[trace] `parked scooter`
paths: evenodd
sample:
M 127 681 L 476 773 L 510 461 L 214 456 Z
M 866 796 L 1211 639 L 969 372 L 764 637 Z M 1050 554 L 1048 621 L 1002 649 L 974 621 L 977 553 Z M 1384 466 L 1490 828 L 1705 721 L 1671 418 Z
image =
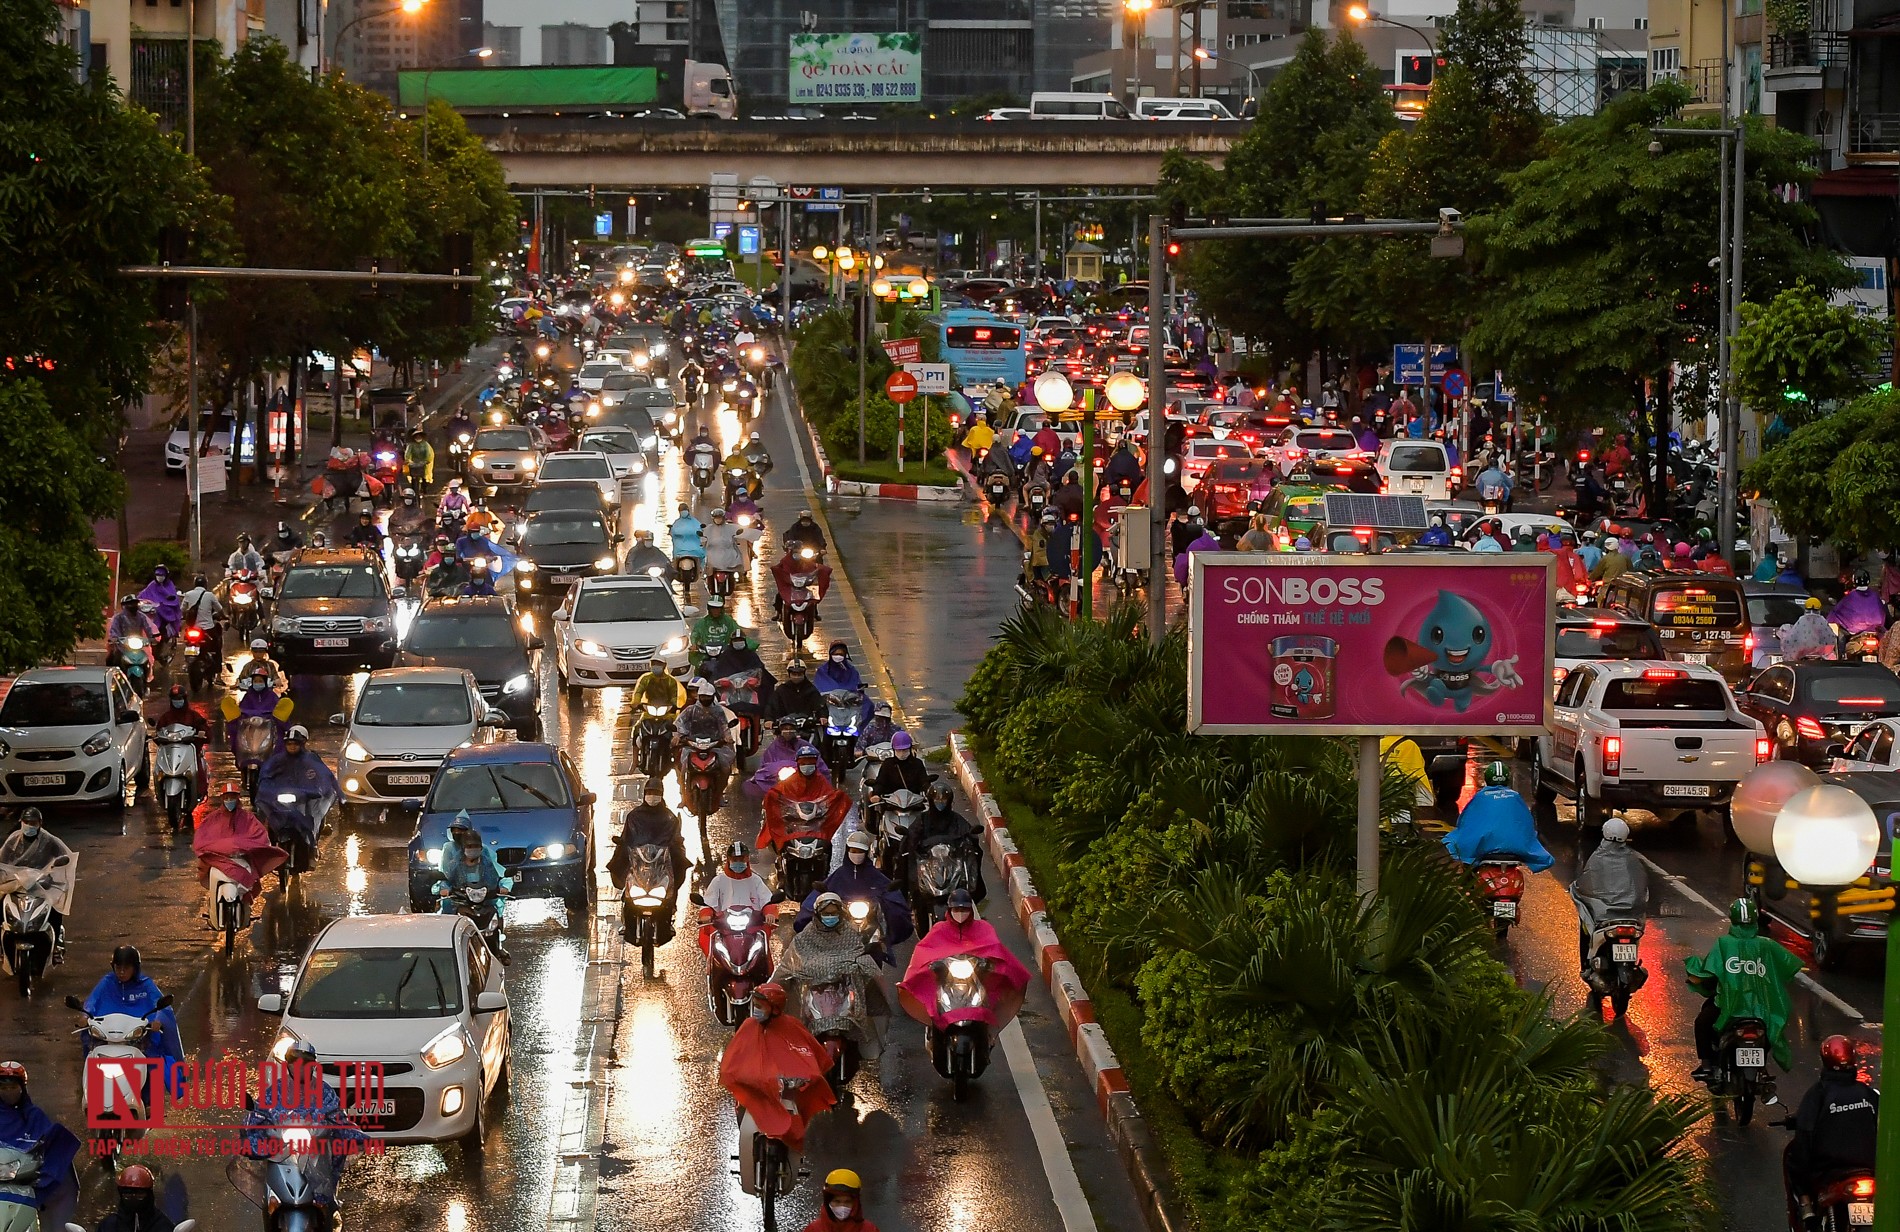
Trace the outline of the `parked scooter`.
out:
M 74 872 L 72 855 L 57 856 L 48 870 L 0 865 L 0 959 L 4 960 L 6 973 L 14 977 L 21 997 L 30 997 L 49 966 L 58 959 L 58 941 L 52 921 L 54 903 L 70 886 Z

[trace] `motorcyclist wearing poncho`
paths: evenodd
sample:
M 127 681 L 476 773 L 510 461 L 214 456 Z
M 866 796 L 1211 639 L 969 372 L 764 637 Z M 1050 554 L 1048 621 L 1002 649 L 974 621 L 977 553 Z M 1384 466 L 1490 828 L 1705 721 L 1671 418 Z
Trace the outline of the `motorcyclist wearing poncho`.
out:
M 1586 862 L 1569 889 L 1579 915 L 1580 962 L 1584 981 L 1591 982 L 1592 972 L 1590 942 L 1592 931 L 1614 920 L 1640 919 L 1649 891 L 1647 868 L 1629 844 L 1631 830 L 1627 822 L 1616 816 L 1603 822 L 1602 842 Z
M 1700 1063 L 1692 1075 L 1700 1082 L 1713 1079 L 1719 1034 L 1737 1017 L 1761 1020 L 1769 1033 L 1771 1054 L 1784 1071 L 1790 1067 L 1791 1055 L 1785 1029 L 1792 1010 L 1787 986 L 1801 969 L 1803 962 L 1778 943 L 1759 934 L 1759 912 L 1751 900 L 1739 897 L 1729 907 L 1730 928 L 1705 955 L 1684 959 L 1689 985 L 1707 999 L 1694 1024 L 1696 1046 Z
M 848 916 L 843 897 L 829 890 L 817 894 L 811 926 L 797 933 L 781 955 L 771 981 L 787 988 L 788 1006 L 802 1012 L 804 991 L 825 984 L 848 981 L 855 985 L 863 1017 L 857 1021 L 809 1020 L 804 1024 L 815 1034 L 843 1027 L 857 1037 L 861 1057 L 874 1060 L 881 1050 L 884 1023 L 889 1017 L 889 1004 L 876 978 L 879 963 L 869 950 L 867 932 Z
M 1494 858 L 1521 861 L 1533 872 L 1545 871 L 1555 860 L 1538 839 L 1534 817 L 1522 796 L 1509 785 L 1509 771 L 1503 762 L 1492 762 L 1485 770 L 1485 787 L 1475 794 L 1460 813 L 1455 828 L 1442 837 L 1444 845 L 1453 857 L 1469 867 Z

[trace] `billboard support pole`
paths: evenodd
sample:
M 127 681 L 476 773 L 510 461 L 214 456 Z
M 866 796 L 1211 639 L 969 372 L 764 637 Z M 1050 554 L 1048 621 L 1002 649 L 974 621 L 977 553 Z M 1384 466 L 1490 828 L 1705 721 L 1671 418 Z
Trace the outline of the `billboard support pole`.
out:
M 1150 563 L 1148 580 L 1148 627 L 1151 642 L 1158 646 L 1166 636 L 1166 606 L 1168 511 L 1166 475 L 1165 360 L 1163 349 L 1156 343 L 1165 318 L 1161 294 L 1165 272 L 1164 245 L 1164 219 L 1158 215 L 1149 216 L 1149 271 L 1148 304 L 1149 336 L 1147 386 L 1148 435 L 1147 446 L 1147 475 L 1150 540 Z
M 1363 735 L 1358 738 L 1357 767 L 1356 886 L 1362 900 L 1369 900 L 1378 891 L 1380 846 L 1380 804 L 1382 780 L 1379 736 Z

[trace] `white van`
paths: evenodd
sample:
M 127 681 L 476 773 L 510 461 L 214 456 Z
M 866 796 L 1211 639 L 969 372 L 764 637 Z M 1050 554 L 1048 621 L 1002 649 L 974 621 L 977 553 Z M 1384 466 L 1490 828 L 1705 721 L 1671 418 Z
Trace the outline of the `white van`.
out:
M 1133 118 L 1119 99 L 1107 94 L 1040 92 L 1032 94 L 1029 111 L 1029 119 L 1074 120 L 1100 120 L 1109 119 L 1124 120 Z
M 1384 441 L 1377 455 L 1375 465 L 1385 491 L 1394 495 L 1419 495 L 1430 501 L 1450 501 L 1454 486 L 1448 452 L 1441 442 L 1400 437 Z
M 1183 121 L 1228 121 L 1237 119 L 1220 101 L 1211 99 L 1144 97 L 1135 100 L 1135 117 L 1145 119 Z

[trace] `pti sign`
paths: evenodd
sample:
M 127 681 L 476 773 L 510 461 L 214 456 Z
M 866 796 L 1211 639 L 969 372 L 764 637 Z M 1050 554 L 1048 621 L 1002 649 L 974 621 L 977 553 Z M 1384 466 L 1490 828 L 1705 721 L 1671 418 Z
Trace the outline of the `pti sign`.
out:
M 1189 558 L 1189 730 L 1207 734 L 1434 735 L 1530 735 L 1549 722 L 1554 641 L 1554 557 L 1520 555 L 1341 556 L 1210 552 Z

